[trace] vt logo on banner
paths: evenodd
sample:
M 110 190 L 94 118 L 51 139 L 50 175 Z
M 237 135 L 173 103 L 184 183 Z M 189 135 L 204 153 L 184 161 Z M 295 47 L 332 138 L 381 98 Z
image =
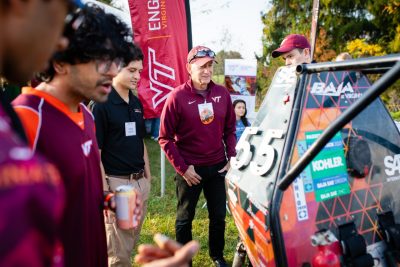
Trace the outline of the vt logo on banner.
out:
M 172 68 L 157 61 L 156 55 L 156 51 L 149 47 L 148 50 L 148 71 L 150 82 L 150 90 L 154 91 L 155 94 L 152 98 L 152 104 L 155 109 L 161 104 L 163 104 L 165 100 L 168 95 L 169 91 L 173 90 L 173 87 L 169 84 L 175 84 L 176 77 L 175 76 L 175 70 Z M 162 82 L 162 76 L 170 80 L 165 83 Z
M 143 64 L 144 67 L 138 89 L 139 98 L 144 106 L 144 118 L 154 118 L 159 117 L 166 99 L 171 91 L 177 86 L 185 82 L 188 78 L 186 67 L 186 57 L 191 45 L 191 38 L 188 34 L 191 26 L 186 24 L 188 21 L 190 25 L 190 15 L 189 0 L 129 0 L 129 5 L 135 42 L 141 47 L 145 58 Z

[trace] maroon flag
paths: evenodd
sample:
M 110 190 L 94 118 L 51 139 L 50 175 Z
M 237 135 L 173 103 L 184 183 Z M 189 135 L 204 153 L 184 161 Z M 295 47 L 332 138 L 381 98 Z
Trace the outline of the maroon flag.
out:
M 138 88 L 139 97 L 144 107 L 145 118 L 152 118 L 159 117 L 166 99 L 173 88 L 184 82 L 188 79 L 186 68 L 186 57 L 191 45 L 190 13 L 189 0 L 129 0 L 129 5 L 134 35 L 134 42 L 138 44 L 142 49 L 144 54 L 143 70 Z

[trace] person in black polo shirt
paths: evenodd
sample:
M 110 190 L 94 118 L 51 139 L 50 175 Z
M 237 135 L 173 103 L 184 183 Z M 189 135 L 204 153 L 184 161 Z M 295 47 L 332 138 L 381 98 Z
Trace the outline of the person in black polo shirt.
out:
M 101 160 L 104 167 L 105 175 L 104 190 L 114 192 L 117 187 L 121 185 L 132 185 L 137 191 L 141 192 L 143 203 L 143 215 L 138 227 L 134 229 L 128 230 L 121 229 L 117 226 L 114 212 L 108 212 L 105 217 L 107 238 L 109 267 L 132 266 L 131 259 L 131 254 L 134 247 L 137 242 L 147 207 L 146 203 L 150 192 L 151 176 L 147 151 L 143 139 L 145 135 L 145 128 L 143 114 L 143 108 L 138 98 L 131 92 L 137 88 L 143 66 L 143 55 L 141 49 L 132 43 L 129 51 L 126 56 L 125 62 L 130 62 L 120 70 L 117 76 L 113 78 L 112 90 L 106 103 L 96 103 L 93 107 L 93 113 L 95 117 L 96 133 L 99 147 L 101 154 Z

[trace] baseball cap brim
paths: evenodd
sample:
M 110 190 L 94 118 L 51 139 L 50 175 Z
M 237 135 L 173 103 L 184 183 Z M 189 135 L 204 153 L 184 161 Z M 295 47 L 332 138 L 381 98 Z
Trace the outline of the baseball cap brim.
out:
M 297 47 L 288 46 L 286 47 L 281 47 L 277 49 L 272 52 L 272 57 L 274 58 L 278 57 L 282 54 L 289 52 Z
M 203 66 L 204 65 L 210 61 L 214 61 L 215 63 L 219 63 L 214 59 L 216 58 L 208 57 L 202 57 L 200 58 L 196 58 L 191 61 L 190 64 L 195 64 L 199 66 Z

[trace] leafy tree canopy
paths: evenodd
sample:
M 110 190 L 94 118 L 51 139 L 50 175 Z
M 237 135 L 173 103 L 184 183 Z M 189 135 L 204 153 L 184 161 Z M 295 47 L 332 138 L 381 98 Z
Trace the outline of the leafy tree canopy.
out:
M 334 59 L 339 52 L 347 51 L 351 53 L 353 57 L 380 55 L 400 52 L 400 0 L 320 0 L 319 25 L 314 60 L 319 61 L 329 61 Z M 263 35 L 263 55 L 258 58 L 259 64 L 268 70 L 258 70 L 258 78 L 259 93 L 264 96 L 272 77 L 266 77 L 265 73 L 271 74 L 275 73 L 276 69 L 284 64 L 283 59 L 274 59 L 270 57 L 272 51 L 278 47 L 285 36 L 291 33 L 299 33 L 309 37 L 310 33 L 312 16 L 312 0 L 270 0 L 273 6 L 269 11 L 262 14 L 262 20 L 264 24 Z
M 319 31 L 316 48 L 318 50 L 319 46 L 323 44 L 322 53 L 316 53 L 316 61 L 328 60 L 325 58 L 321 58 L 326 49 L 330 49 L 337 53 L 345 51 L 348 43 L 356 39 L 362 39 L 369 44 L 377 44 L 387 53 L 395 53 L 400 51 L 400 2 L 395 0 L 354 0 L 350 1 L 336 0 L 320 0 L 319 27 Z M 265 25 L 263 35 L 264 51 L 262 59 L 270 63 L 269 55 L 280 43 L 287 34 L 294 33 L 304 34 L 308 37 L 310 32 L 312 13 L 312 1 L 306 0 L 286 0 L 282 2 L 281 0 L 271 0 L 274 7 L 262 16 L 262 20 Z M 331 54 L 332 58 L 336 55 Z

